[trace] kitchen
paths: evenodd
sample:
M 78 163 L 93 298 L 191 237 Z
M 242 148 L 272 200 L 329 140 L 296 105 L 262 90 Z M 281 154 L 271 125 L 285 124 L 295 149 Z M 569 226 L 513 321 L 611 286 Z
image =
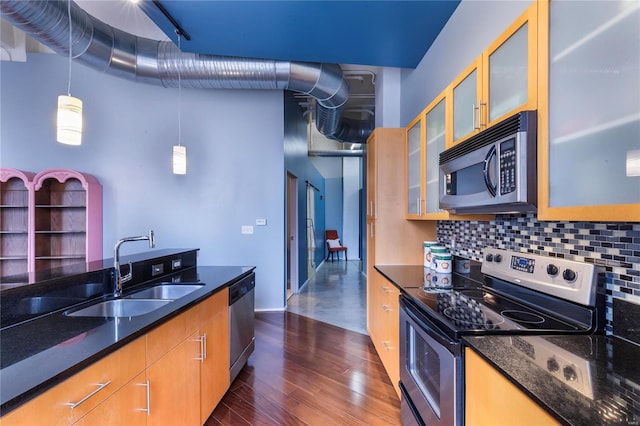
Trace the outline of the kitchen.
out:
M 126 81 L 77 66 L 73 68 L 73 89 L 86 103 L 86 145 L 79 149 L 53 145 L 53 118 L 51 112 L 68 76 L 65 58 L 34 54 L 27 64 L 2 65 L 2 163 L 27 170 L 37 171 L 51 167 L 51 159 L 56 158 L 55 166 L 90 171 L 104 184 L 104 251 L 108 253 L 112 243 L 124 234 L 136 234 L 142 229 L 153 228 L 163 238 L 162 247 L 201 247 L 200 264 L 256 264 L 259 283 L 256 288 L 256 309 L 282 309 L 285 303 L 281 284 L 284 280 L 283 259 L 284 212 L 283 171 L 301 139 L 289 129 L 300 129 L 287 121 L 288 113 L 280 108 L 287 93 L 266 91 L 232 91 L 218 90 L 213 93 L 182 90 L 183 141 L 190 144 L 190 173 L 184 178 L 169 175 L 170 148 L 174 140 L 166 141 L 166 134 L 176 130 L 175 92 L 165 93 L 153 87 Z M 398 127 L 406 125 L 474 57 L 495 39 L 528 6 L 527 2 L 499 3 L 490 8 L 474 2 L 463 2 L 450 23 L 416 70 L 383 69 L 379 90 L 386 92 L 385 103 L 378 109 L 379 127 Z M 490 242 L 499 228 L 510 238 L 522 234 L 521 229 L 531 229 L 534 236 L 546 227 L 531 216 L 524 219 L 508 219 L 497 224 L 444 221 L 438 223 L 438 232 L 446 233 L 445 242 L 454 234 L 462 255 L 479 258 L 483 244 L 476 244 L 477 234 Z M 612 271 L 610 278 L 615 295 L 634 301 L 633 288 L 638 278 Z M 257 217 L 267 218 L 267 227 L 256 227 L 252 237 L 238 235 L 240 225 L 254 222 Z M 621 238 L 636 239 L 637 225 L 632 225 Z M 593 225 L 593 231 L 609 232 L 606 223 Z M 555 236 L 542 236 L 540 246 L 563 243 L 544 240 Z M 147 207 L 147 215 L 135 215 L 142 205 Z M 565 221 L 556 226 L 545 226 L 552 229 L 565 228 Z M 25 140 L 32 144 L 29 150 L 23 149 Z M 590 223 L 575 225 L 589 230 Z M 631 271 L 637 271 L 637 262 L 632 262 Z M 244 188 L 241 197 L 235 188 Z M 46 121 L 35 117 L 50 117 Z M 483 25 L 475 25 L 479 18 Z

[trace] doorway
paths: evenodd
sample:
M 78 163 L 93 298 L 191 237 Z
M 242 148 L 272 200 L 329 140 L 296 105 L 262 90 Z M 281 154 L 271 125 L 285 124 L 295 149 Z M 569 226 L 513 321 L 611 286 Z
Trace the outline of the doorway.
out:
M 299 291 L 298 260 L 298 192 L 297 193 L 298 178 L 287 171 L 287 181 L 286 236 L 286 279 L 287 283 L 286 288 L 286 299 L 288 300 L 291 295 Z

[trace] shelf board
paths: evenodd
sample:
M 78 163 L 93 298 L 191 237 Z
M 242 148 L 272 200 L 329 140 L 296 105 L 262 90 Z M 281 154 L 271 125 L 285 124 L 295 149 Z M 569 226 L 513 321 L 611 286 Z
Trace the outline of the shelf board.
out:
M 38 260 L 55 260 L 76 259 L 83 259 L 86 257 L 82 254 L 73 254 L 69 255 L 48 256 L 36 256 L 35 259 Z
M 11 234 L 20 235 L 27 235 L 29 231 L 25 230 L 0 230 L 0 235 L 13 235 Z
M 26 209 L 29 207 L 26 205 L 19 205 L 5 204 L 1 204 L 0 207 L 1 208 L 21 209 Z
M 70 231 L 66 231 L 42 230 L 38 230 L 40 231 L 35 231 L 36 234 L 41 235 L 56 235 L 75 234 L 86 234 L 85 230 Z
M 26 255 L 24 256 L 0 256 L 0 261 L 4 261 L 8 260 L 13 261 L 22 261 L 22 260 L 26 261 L 28 258 Z
M 44 209 L 45 208 L 54 209 L 59 208 L 66 209 L 70 209 L 74 208 L 79 209 L 84 209 L 87 207 L 84 205 L 48 205 L 40 204 L 35 206 L 36 208 L 40 208 Z

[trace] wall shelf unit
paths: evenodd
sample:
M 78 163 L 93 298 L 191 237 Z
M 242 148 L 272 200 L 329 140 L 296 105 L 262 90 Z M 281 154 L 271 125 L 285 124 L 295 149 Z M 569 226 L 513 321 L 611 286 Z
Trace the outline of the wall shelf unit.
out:
M 36 174 L 12 169 L 0 169 L 0 248 L 0 276 L 17 275 L 102 259 L 102 187 L 96 178 L 88 174 L 66 169 L 49 169 Z

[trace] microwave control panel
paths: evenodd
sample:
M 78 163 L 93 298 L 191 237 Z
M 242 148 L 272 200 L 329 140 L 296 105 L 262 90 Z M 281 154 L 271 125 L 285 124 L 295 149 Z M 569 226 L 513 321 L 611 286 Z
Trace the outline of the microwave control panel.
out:
M 515 139 L 513 138 L 500 144 L 500 158 L 499 162 L 500 168 L 500 194 L 504 195 L 512 192 L 516 190 L 516 148 Z

